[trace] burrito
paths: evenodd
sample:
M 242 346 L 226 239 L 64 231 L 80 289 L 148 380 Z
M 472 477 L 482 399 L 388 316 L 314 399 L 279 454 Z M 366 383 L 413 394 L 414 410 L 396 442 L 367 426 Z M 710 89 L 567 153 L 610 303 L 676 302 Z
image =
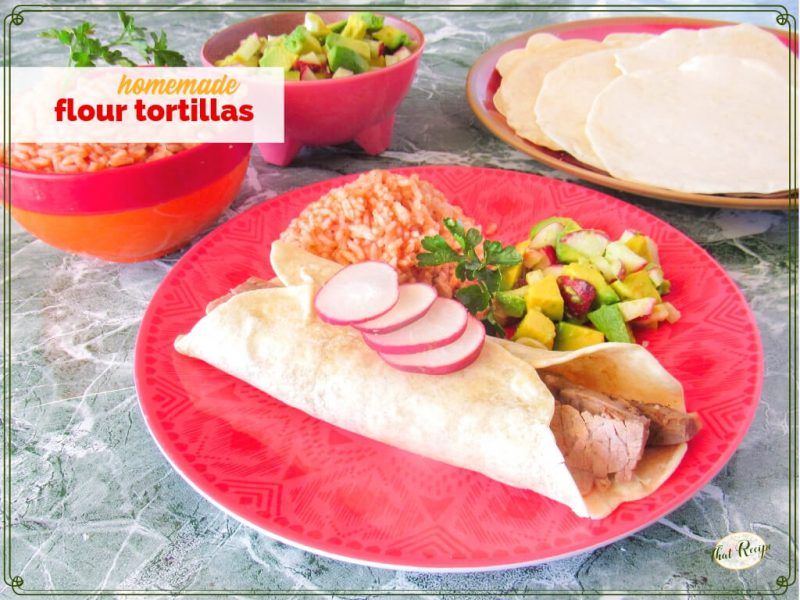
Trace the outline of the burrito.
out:
M 274 242 L 270 261 L 279 281 L 250 280 L 210 307 L 208 313 L 187 333 L 174 342 L 178 352 L 204 361 L 301 411 L 352 432 L 433 459 L 478 472 L 508 485 L 529 489 L 568 506 L 580 517 L 603 518 L 621 503 L 649 495 L 675 470 L 686 449 L 685 438 L 698 430 L 696 416 L 685 414 L 681 385 L 642 347 L 607 343 L 590 352 L 548 353 L 501 340 L 485 343 L 478 358 L 469 367 L 446 375 L 427 375 L 398 371 L 384 362 L 352 328 L 329 325 L 318 318 L 313 308 L 314 293 L 342 266 L 286 244 Z M 628 374 L 630 352 L 646 382 Z

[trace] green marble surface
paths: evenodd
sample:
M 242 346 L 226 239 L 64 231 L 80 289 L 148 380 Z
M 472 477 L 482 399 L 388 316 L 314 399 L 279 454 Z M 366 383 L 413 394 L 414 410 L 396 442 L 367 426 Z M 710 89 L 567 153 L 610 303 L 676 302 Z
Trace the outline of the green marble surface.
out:
M 299 593 L 330 589 L 410 590 L 435 598 L 446 590 L 495 592 L 563 590 L 616 592 L 619 597 L 634 597 L 624 589 L 651 589 L 693 597 L 718 588 L 747 591 L 776 589 L 776 578 L 788 574 L 789 302 L 788 216 L 785 212 L 745 211 L 682 206 L 609 191 L 673 224 L 710 251 L 744 292 L 756 317 L 765 352 L 765 377 L 761 402 L 753 424 L 737 453 L 717 477 L 681 508 L 638 533 L 601 549 L 534 567 L 470 574 L 430 574 L 357 566 L 311 554 L 274 541 L 227 516 L 191 489 L 158 451 L 142 419 L 133 382 L 134 346 L 140 320 L 156 288 L 183 253 L 140 264 L 119 265 L 68 255 L 45 245 L 13 223 L 11 230 L 11 415 L 10 556 L 9 574 L 24 578 L 23 590 L 148 590 L 152 591 L 284 589 Z M 546 23 L 587 18 L 587 13 L 556 12 L 479 14 L 461 12 L 424 13 L 410 16 L 424 31 L 429 42 L 413 88 L 399 110 L 393 146 L 380 157 L 368 157 L 351 145 L 305 151 L 289 169 L 269 167 L 254 154 L 239 196 L 216 225 L 284 191 L 342 174 L 380 167 L 432 164 L 460 164 L 499 167 L 567 178 L 532 161 L 492 137 L 471 113 L 464 96 L 464 80 L 470 64 L 486 49 L 508 37 Z M 190 14 L 177 12 L 140 16 L 144 25 L 167 28 L 173 44 L 196 60 L 202 41 L 212 32 L 247 16 L 242 12 L 227 11 Z M 34 36 L 41 29 L 76 22 L 77 14 L 31 12 L 13 33 L 13 65 L 63 65 L 64 50 Z M 714 542 L 732 531 L 758 532 L 771 546 L 766 561 L 742 573 L 720 569 L 708 556 Z M 774 14 L 712 12 L 698 16 L 734 19 L 775 26 Z M 109 24 L 115 17 L 98 13 L 95 20 Z M 13 4 L 5 1 L 3 15 Z

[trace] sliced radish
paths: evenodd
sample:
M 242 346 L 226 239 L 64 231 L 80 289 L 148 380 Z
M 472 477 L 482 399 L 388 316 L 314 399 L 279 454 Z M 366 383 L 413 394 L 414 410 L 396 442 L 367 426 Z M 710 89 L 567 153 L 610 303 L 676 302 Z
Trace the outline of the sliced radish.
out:
M 445 374 L 454 372 L 466 367 L 476 360 L 479 356 L 485 340 L 485 327 L 475 318 L 470 316 L 463 334 L 453 342 L 444 346 L 429 351 L 405 354 L 391 354 L 379 353 L 379 356 L 389 364 L 397 369 L 410 372 L 430 374 Z
M 651 297 L 643 298 L 624 301 L 617 304 L 626 322 L 641 318 L 646 318 L 652 315 L 656 303 L 656 299 Z
M 374 261 L 368 261 L 350 265 L 339 271 L 317 292 L 314 302 L 315 309 L 323 321 L 338 325 L 350 325 L 377 318 L 390 310 L 398 301 L 399 291 L 396 271 L 386 263 Z
M 647 260 L 639 255 L 629 248 L 622 242 L 617 241 L 609 243 L 605 250 L 604 256 L 608 261 L 618 260 L 622 263 L 627 274 L 635 273 L 645 268 L 647 264 Z
M 429 309 L 437 298 L 437 292 L 432 286 L 422 283 L 412 283 L 399 286 L 399 298 L 394 307 L 380 317 L 355 325 L 355 328 L 361 331 L 371 333 L 389 333 L 409 324 L 423 316 Z
M 446 345 L 456 340 L 464 331 L 467 325 L 468 313 L 462 304 L 455 300 L 442 298 L 437 298 L 424 316 L 401 328 L 389 333 L 377 334 L 364 332 L 363 337 L 367 345 L 380 353 L 391 354 L 404 354 L 422 352 Z
M 548 246 L 554 246 L 559 235 L 565 227 L 561 222 L 552 222 L 541 229 L 531 240 L 530 246 L 533 248 L 538 249 Z
M 540 264 L 540 268 L 545 268 L 549 266 L 553 266 L 558 264 L 558 261 L 555 248 L 553 245 L 547 245 L 539 249 L 545 255 L 547 264 L 544 263 L 544 261 Z
M 659 265 L 655 264 L 649 264 L 646 268 L 651 281 L 656 288 L 662 285 L 664 281 L 663 271 Z
M 614 259 L 610 260 L 602 256 L 595 256 L 590 257 L 590 261 L 603 275 L 605 280 L 610 283 L 617 280 L 623 280 L 626 274 L 625 269 L 622 263 L 619 259 Z
M 602 255 L 610 241 L 608 236 L 604 231 L 589 229 L 582 229 L 563 234 L 560 238 L 559 242 L 564 245 L 568 246 L 583 255 L 589 257 Z

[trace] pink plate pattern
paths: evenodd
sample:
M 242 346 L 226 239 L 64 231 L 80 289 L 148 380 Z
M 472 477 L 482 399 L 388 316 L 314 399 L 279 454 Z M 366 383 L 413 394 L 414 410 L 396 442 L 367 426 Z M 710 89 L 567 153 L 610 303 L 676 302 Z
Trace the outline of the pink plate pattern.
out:
M 659 245 L 663 266 L 674 287 L 669 299 L 682 311 L 681 321 L 645 335 L 652 353 L 684 384 L 688 409 L 699 411 L 704 425 L 675 474 L 649 498 L 623 505 L 608 517 L 597 521 L 578 518 L 567 508 L 531 492 L 506 486 L 479 474 L 423 458 L 353 434 L 312 418 L 201 362 L 178 355 L 171 346 L 176 336 L 189 330 L 204 313 L 204 305 L 251 275 L 272 277 L 268 261 L 270 244 L 301 209 L 331 188 L 353 180 L 355 175 L 325 181 L 278 196 L 229 221 L 202 240 L 175 265 L 156 293 L 144 317 L 137 342 L 135 375 L 142 411 L 155 440 L 173 466 L 205 497 L 238 519 L 280 540 L 318 553 L 360 563 L 420 570 L 478 570 L 536 563 L 599 547 L 639 530 L 684 503 L 724 466 L 744 437 L 759 401 L 763 370 L 762 349 L 755 322 L 742 294 L 711 256 L 677 230 L 636 207 L 582 186 L 519 172 L 466 167 L 420 167 L 396 172 L 418 172 L 484 225 L 498 224 L 496 237 L 508 243 L 525 238 L 532 223 L 549 215 L 569 215 L 585 226 L 601 228 L 617 237 L 626 226 L 649 234 Z

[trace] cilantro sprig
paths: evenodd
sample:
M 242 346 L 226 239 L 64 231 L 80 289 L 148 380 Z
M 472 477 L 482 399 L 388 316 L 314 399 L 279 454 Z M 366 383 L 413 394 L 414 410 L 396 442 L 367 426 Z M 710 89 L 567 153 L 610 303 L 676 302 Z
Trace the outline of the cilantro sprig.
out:
M 455 262 L 455 274 L 458 279 L 472 283 L 457 290 L 454 296 L 474 315 L 488 310 L 482 320 L 488 334 L 500 337 L 505 337 L 505 331 L 497 321 L 491 307 L 494 294 L 498 291 L 501 280 L 500 268 L 518 265 L 523 258 L 513 246 L 503 246 L 500 241 L 485 240 L 478 229 L 472 228 L 466 230 L 461 222 L 447 217 L 442 221 L 462 251 L 452 248 L 442 235 L 427 236 L 420 242 L 425 251 L 417 254 L 417 263 L 421 266 L 438 266 Z
M 100 60 L 112 66 L 134 67 L 138 64 L 123 53 L 120 47 L 129 47 L 134 49 L 146 63 L 158 66 L 186 66 L 187 62 L 180 52 L 169 49 L 165 31 L 157 34 L 135 24 L 134 18 L 123 11 L 117 11 L 122 27 L 122 32 L 110 42 L 104 43 L 95 36 L 95 25 L 89 22 L 83 22 L 77 26 L 58 29 L 52 28 L 40 33 L 40 37 L 56 40 L 69 47 L 69 57 L 68 66 L 79 67 L 95 67 Z

